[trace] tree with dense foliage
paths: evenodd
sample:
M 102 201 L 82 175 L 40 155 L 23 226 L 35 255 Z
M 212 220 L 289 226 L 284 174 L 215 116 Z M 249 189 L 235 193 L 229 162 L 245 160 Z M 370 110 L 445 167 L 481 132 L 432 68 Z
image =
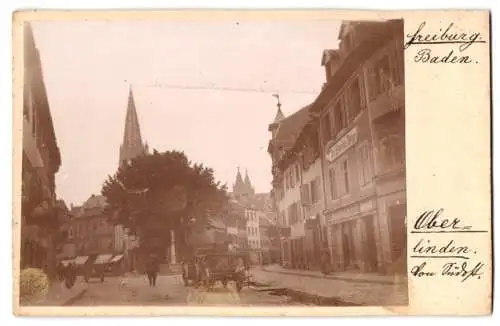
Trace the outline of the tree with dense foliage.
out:
M 226 213 L 228 200 L 226 186 L 215 181 L 213 170 L 200 164 L 192 164 L 183 152 L 177 151 L 168 151 L 160 153 L 155 150 L 152 154 L 138 157 L 121 167 L 114 176 L 109 176 L 102 189 L 102 195 L 106 197 L 108 205 L 107 210 L 114 224 L 121 224 L 132 234 L 139 236 L 141 248 L 165 248 L 170 242 L 170 230 L 174 230 L 179 233 L 207 228 L 211 218 Z M 181 241 L 187 237 L 180 237 L 176 242 Z

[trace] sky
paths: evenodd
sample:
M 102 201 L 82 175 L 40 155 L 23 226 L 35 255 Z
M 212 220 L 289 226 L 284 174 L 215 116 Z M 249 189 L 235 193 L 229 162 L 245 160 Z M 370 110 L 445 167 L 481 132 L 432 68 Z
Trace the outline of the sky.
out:
M 40 52 L 45 82 L 56 135 L 62 158 L 62 165 L 56 176 L 56 194 L 68 204 L 80 205 L 93 194 L 99 194 L 104 180 L 116 172 L 125 124 L 125 117 L 129 87 L 133 90 L 143 140 L 148 142 L 150 150 L 183 150 L 191 161 L 202 163 L 214 169 L 216 179 L 232 187 L 239 166 L 243 174 L 247 170 L 256 192 L 268 192 L 271 188 L 271 159 L 266 149 L 270 136 L 268 126 L 276 114 L 276 100 L 271 94 L 279 92 L 283 111 L 286 117 L 314 101 L 326 78 L 320 58 L 324 49 L 336 47 L 340 22 L 333 20 L 262 20 L 243 20 L 101 21 L 41 21 L 32 23 L 35 39 Z

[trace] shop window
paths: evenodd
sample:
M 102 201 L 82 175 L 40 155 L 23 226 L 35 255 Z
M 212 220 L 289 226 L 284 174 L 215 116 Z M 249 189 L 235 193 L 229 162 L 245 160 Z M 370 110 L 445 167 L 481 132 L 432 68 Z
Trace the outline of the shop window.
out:
M 360 186 L 364 186 L 371 183 L 373 176 L 373 172 L 370 147 L 367 142 L 359 147 L 358 153 L 359 163 L 359 172 Z

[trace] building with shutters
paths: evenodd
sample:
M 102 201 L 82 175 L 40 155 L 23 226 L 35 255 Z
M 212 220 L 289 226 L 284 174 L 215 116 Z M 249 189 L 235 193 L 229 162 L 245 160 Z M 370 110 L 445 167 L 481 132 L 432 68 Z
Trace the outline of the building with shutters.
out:
M 337 271 L 355 270 L 366 272 L 392 270 L 397 260 L 405 256 L 405 211 L 404 134 L 404 93 L 403 22 L 393 20 L 376 22 L 343 22 L 340 29 L 338 50 L 324 50 L 322 61 L 327 79 L 322 91 L 313 104 L 311 110 L 313 117 L 319 121 L 320 156 L 322 161 L 325 205 L 324 214 L 331 261 Z
M 268 146 L 268 152 L 272 158 L 273 188 L 271 193 L 277 216 L 277 224 L 280 230 L 281 254 L 281 264 L 295 268 L 306 267 L 308 263 L 306 232 L 306 225 L 311 213 L 315 212 L 315 207 L 309 206 L 307 212 L 302 201 L 307 200 L 301 196 L 305 188 L 305 181 L 309 184 L 311 180 L 316 180 L 316 174 L 321 172 L 317 165 L 311 164 L 310 157 L 306 158 L 307 169 L 304 169 L 303 159 L 298 153 L 303 151 L 295 144 L 304 127 L 311 121 L 310 114 L 310 106 L 304 107 L 286 118 L 281 110 L 281 104 L 278 98 L 278 109 L 274 121 L 270 124 L 268 129 L 271 133 L 271 139 Z
M 405 224 L 406 206 L 404 142 L 404 81 L 403 24 L 401 20 L 383 21 L 343 22 L 340 29 L 338 49 L 328 49 L 323 52 L 321 63 L 325 70 L 326 80 L 319 95 L 312 104 L 287 117 L 283 115 L 278 97 L 278 110 L 275 120 L 268 126 L 272 136 L 267 149 L 272 158 L 273 186 L 272 194 L 276 207 L 280 228 L 282 264 L 294 268 L 316 268 L 318 259 L 307 259 L 327 252 L 334 271 L 389 272 L 406 272 L 406 228 Z

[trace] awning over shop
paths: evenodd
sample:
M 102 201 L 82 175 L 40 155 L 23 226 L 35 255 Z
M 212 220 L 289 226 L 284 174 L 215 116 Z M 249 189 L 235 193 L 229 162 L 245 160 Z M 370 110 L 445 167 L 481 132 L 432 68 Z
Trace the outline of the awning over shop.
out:
M 94 260 L 94 264 L 104 264 L 110 261 L 110 260 L 113 255 L 111 254 L 101 254 L 103 255 L 98 255 L 95 261 Z
M 77 265 L 82 265 L 86 263 L 89 257 L 87 256 L 79 256 L 75 258 L 74 263 Z
M 117 262 L 123 258 L 123 255 L 119 254 L 121 255 L 117 255 L 111 259 L 110 263 L 112 263 Z

